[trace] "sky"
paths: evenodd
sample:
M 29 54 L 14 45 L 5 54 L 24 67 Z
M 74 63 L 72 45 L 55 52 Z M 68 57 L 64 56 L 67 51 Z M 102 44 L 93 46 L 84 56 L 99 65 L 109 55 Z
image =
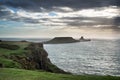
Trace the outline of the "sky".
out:
M 14 37 L 21 38 L 45 38 L 60 37 L 64 37 L 69 36 L 76 38 L 80 38 L 80 36 L 84 36 L 87 38 L 102 38 L 107 39 L 120 38 L 120 0 L 0 0 L 0 37 L 4 37 L 16 38 Z

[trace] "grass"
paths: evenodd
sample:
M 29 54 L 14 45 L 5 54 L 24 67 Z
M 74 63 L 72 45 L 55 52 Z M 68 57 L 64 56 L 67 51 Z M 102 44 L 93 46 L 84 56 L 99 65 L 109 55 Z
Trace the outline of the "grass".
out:
M 3 65 L 3 67 L 16 68 L 21 68 L 21 65 L 18 63 L 12 60 L 3 58 L 0 58 L 0 63 L 4 64 Z
M 28 46 L 30 43 L 26 42 L 18 42 L 16 41 L 17 42 L 13 41 L 15 42 L 11 41 L 13 42 L 9 41 L 6 42 L 5 40 L 4 42 L 0 42 L 1 44 L 5 44 L 16 45 L 20 47 L 19 49 L 15 50 L 11 50 L 3 48 L 0 48 L 0 56 L 3 55 L 7 55 L 8 56 L 13 54 L 16 55 L 20 55 L 25 54 L 23 53 L 27 51 L 23 49 Z
M 0 80 L 120 80 L 120 77 L 105 76 L 97 76 L 93 75 L 95 76 L 89 75 L 74 75 L 62 74 L 58 74 L 46 72 L 35 71 L 27 70 L 20 69 L 8 68 L 0 68 Z
M 22 42 L 12 41 L 2 41 L 4 42 L 0 42 L 0 46 L 2 44 L 8 44 L 7 48 L 1 47 L 0 48 L 0 64 L 3 64 L 3 67 L 14 68 L 12 67 L 16 68 L 20 68 L 22 66 L 20 64 L 10 59 L 9 60 L 10 55 L 19 55 L 23 56 L 26 54 L 24 53 L 28 51 L 23 49 L 28 46 L 30 43 L 26 42 Z M 10 47 L 10 46 L 8 45 L 15 45 L 19 47 L 20 48 L 14 50 L 6 49 Z

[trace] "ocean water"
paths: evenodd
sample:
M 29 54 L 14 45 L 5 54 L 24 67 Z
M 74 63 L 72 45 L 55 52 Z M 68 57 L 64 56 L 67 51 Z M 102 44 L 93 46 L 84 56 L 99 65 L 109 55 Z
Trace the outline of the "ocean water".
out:
M 57 65 L 57 66 L 65 71 L 70 72 L 74 74 L 82 74 L 99 75 L 109 75 L 120 76 L 120 40 L 93 40 L 89 42 L 88 42 L 68 43 L 70 44 L 45 44 L 44 47 L 48 53 L 50 59 L 53 64 Z

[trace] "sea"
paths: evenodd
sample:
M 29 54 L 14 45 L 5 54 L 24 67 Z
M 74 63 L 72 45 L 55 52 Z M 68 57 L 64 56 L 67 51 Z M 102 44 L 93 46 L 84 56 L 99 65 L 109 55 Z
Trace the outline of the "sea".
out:
M 54 64 L 65 71 L 75 74 L 80 75 L 88 74 L 89 75 L 107 75 L 116 76 L 120 76 L 120 39 L 109 39 L 111 40 L 103 39 L 93 39 L 93 40 L 86 42 L 69 43 L 65 44 L 44 44 L 44 47 L 47 52 L 48 52 L 48 56 L 53 64 Z M 0 38 L 0 40 L 12 41 L 16 41 L 25 40 L 32 42 L 40 42 L 49 40 L 50 39 L 45 39 L 31 38 L 27 39 L 23 38 Z

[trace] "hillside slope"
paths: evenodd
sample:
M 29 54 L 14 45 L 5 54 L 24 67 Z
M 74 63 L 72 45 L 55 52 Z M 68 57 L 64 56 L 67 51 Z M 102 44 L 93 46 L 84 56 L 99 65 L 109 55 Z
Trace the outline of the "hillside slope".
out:
M 120 80 L 120 77 L 105 76 L 97 76 L 93 75 L 95 76 L 85 75 L 75 75 L 61 74 L 52 73 L 39 71 L 35 71 L 27 70 L 19 69 L 5 68 L 1 68 L 0 71 L 0 80 Z

